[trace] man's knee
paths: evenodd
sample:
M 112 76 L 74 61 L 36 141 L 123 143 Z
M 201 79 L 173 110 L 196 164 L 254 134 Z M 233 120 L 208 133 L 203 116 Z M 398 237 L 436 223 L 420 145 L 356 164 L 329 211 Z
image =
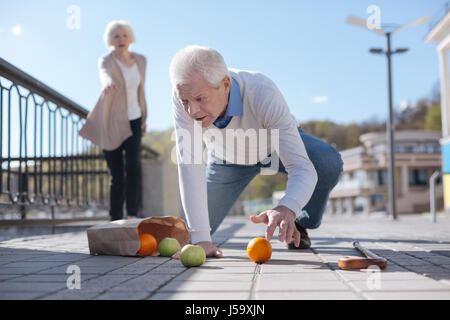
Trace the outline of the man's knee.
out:
M 343 170 L 343 161 L 339 152 L 334 148 L 331 145 L 325 154 L 324 152 L 322 159 L 314 163 L 318 176 L 318 183 L 321 189 L 332 189 L 338 182 L 341 174 Z

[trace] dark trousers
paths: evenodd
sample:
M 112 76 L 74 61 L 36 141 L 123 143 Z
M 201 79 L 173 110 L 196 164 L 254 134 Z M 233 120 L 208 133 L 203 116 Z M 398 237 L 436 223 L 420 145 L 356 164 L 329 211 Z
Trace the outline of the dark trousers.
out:
M 129 121 L 133 135 L 126 139 L 121 146 L 114 150 L 110 151 L 103 150 L 110 173 L 110 214 L 111 220 L 123 219 L 123 209 L 125 194 L 126 196 L 126 207 L 128 216 L 137 216 L 139 204 L 140 184 L 141 161 L 140 160 L 141 138 L 141 118 Z M 125 151 L 125 167 L 124 162 L 123 151 Z

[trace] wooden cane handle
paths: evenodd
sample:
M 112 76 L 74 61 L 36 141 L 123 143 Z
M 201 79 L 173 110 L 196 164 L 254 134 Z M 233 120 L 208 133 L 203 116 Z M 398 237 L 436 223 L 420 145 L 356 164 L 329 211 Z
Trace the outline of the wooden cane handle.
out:
M 369 258 L 349 257 L 342 257 L 338 259 L 338 267 L 344 270 L 357 269 L 365 269 L 373 265 L 377 265 L 380 269 L 384 269 L 386 267 L 387 263 L 386 259 L 382 258 Z

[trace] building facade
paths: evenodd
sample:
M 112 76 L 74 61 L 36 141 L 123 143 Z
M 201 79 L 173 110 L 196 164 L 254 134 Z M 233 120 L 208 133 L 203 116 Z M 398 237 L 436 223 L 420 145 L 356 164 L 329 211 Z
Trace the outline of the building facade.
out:
M 363 212 L 386 211 L 387 207 L 388 180 L 387 171 L 389 160 L 386 133 L 382 133 L 368 133 L 360 136 L 360 140 L 363 145 L 358 147 L 342 151 L 341 155 L 344 163 L 343 170 L 340 180 L 329 196 L 328 212 Z M 441 150 L 440 145 L 441 131 L 396 131 L 395 138 L 395 179 L 396 183 L 395 187 L 398 213 L 418 213 L 430 211 L 429 179 L 434 172 L 441 170 Z M 437 209 L 443 209 L 443 191 L 442 184 L 439 179 L 436 189 Z
M 449 68 L 448 57 L 450 45 L 450 3 L 447 3 L 446 9 L 442 11 L 442 16 L 437 18 L 431 29 L 425 38 L 425 42 L 430 43 L 437 43 L 437 51 L 439 62 L 441 103 L 442 125 L 442 138 L 440 141 L 442 153 L 442 167 L 443 177 L 444 199 L 445 211 L 450 213 L 450 105 Z

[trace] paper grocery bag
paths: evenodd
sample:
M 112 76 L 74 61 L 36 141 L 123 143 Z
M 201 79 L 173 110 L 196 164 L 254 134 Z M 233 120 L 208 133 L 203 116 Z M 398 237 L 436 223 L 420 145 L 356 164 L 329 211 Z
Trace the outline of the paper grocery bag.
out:
M 140 234 L 147 233 L 153 235 L 159 244 L 162 239 L 169 237 L 177 239 L 182 247 L 190 242 L 190 236 L 185 223 L 182 219 L 175 217 L 165 216 L 163 217 L 154 217 L 142 219 L 126 219 L 118 220 L 103 224 L 94 226 L 87 229 L 87 234 L 90 252 L 92 254 L 131 256 L 136 256 L 140 248 Z

